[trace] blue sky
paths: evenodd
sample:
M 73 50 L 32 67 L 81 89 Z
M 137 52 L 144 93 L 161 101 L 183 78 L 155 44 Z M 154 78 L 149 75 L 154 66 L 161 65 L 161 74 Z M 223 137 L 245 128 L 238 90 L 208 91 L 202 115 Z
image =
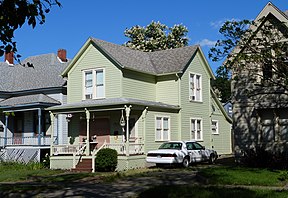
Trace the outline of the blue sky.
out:
M 184 24 L 189 30 L 188 36 L 190 40 L 189 45 L 200 44 L 208 60 L 208 58 L 208 51 L 211 46 L 217 39 L 221 38 L 218 32 L 220 26 L 225 20 L 236 19 L 254 19 L 268 2 L 267 0 L 203 0 L 199 1 L 193 0 L 180 0 L 176 1 L 168 0 L 147 0 L 143 1 L 131 0 L 105 0 L 100 1 L 96 0 L 83 0 L 79 1 L 75 0 L 59 0 L 63 6 L 62 8 L 54 7 L 48 15 L 45 25 L 39 25 L 34 29 L 25 25 L 20 29 L 16 31 L 15 37 L 18 47 L 18 51 L 22 56 L 22 60 L 29 56 L 50 53 L 56 53 L 59 48 L 66 48 L 68 58 L 73 58 L 78 51 L 90 36 L 110 42 L 118 44 L 126 43 L 127 39 L 124 35 L 124 30 L 135 25 L 145 26 L 153 20 L 158 21 L 170 27 L 176 24 Z M 287 0 L 274 0 L 270 1 L 281 10 L 288 10 L 288 5 Z M 214 71 L 220 63 L 214 63 L 209 60 L 210 65 Z

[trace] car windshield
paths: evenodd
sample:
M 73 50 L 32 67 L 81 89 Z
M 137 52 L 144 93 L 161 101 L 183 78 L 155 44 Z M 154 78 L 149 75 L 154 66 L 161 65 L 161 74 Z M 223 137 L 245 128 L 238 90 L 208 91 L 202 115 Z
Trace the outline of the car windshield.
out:
M 175 149 L 180 150 L 182 146 L 182 143 L 174 143 L 168 142 L 170 143 L 164 143 L 158 148 L 161 149 Z

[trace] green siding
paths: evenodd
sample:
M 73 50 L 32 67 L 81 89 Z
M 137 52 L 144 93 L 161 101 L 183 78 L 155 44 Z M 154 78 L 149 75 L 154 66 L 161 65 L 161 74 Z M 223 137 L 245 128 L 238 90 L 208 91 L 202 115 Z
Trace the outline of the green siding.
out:
M 172 75 L 161 76 L 157 77 L 156 92 L 156 101 L 174 105 L 178 105 L 180 104 L 179 89 L 179 82 L 178 77 L 174 74 Z
M 210 142 L 210 114 L 210 77 L 208 74 L 204 65 L 205 64 L 198 52 L 181 78 L 181 127 L 182 134 L 181 135 L 181 139 L 186 140 L 191 140 L 190 129 L 190 118 L 198 118 L 202 119 L 203 133 L 203 144 L 206 145 Z M 189 76 L 190 72 L 200 74 L 202 78 L 202 102 L 194 102 L 189 101 Z
M 123 73 L 123 77 L 122 81 L 123 85 L 122 90 L 122 96 L 128 98 L 142 99 L 143 100 L 155 101 L 156 97 L 155 76 L 127 70 L 126 69 Z
M 82 83 L 82 71 L 88 69 L 99 68 L 103 68 L 105 71 L 105 94 L 106 98 L 116 98 L 121 96 L 121 71 L 114 65 L 101 53 L 92 45 L 90 45 L 75 64 L 68 74 L 68 103 L 77 102 L 82 101 L 83 90 L 82 89 L 83 84 Z
M 170 119 L 170 140 L 179 140 L 178 137 L 178 132 L 179 134 L 178 127 L 178 117 L 180 115 L 176 113 L 164 112 L 148 111 L 145 121 L 145 153 L 147 153 L 147 151 L 156 149 L 164 142 L 160 141 L 155 141 L 155 132 L 156 116 L 168 116 Z

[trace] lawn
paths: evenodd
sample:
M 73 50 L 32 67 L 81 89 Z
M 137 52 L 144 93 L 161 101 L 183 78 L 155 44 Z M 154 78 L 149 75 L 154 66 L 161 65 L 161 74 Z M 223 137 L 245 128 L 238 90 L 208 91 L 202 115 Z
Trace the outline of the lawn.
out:
M 207 179 L 208 184 L 235 185 L 245 185 L 268 186 L 281 186 L 285 185 L 288 181 L 287 171 L 272 170 L 264 169 L 252 168 L 242 167 L 234 166 L 236 167 L 224 166 L 217 166 L 219 167 L 204 168 L 199 170 L 199 175 Z

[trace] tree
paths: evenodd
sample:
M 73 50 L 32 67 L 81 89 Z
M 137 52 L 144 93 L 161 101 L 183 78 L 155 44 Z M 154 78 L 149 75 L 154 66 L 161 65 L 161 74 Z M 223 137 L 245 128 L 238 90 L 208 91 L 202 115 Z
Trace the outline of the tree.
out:
M 231 85 L 230 72 L 223 67 L 219 67 L 216 71 L 216 79 L 211 82 L 211 86 L 212 86 L 216 94 L 222 103 L 226 103 L 226 102 L 230 101 L 231 97 Z
M 17 52 L 16 42 L 14 40 L 14 33 L 17 29 L 22 27 L 22 25 L 26 23 L 33 28 L 38 24 L 44 24 L 46 19 L 45 15 L 50 12 L 51 6 L 57 6 L 61 7 L 60 1 L 56 0 L 0 0 L 0 42 L 3 44 L 0 44 L 0 56 L 3 56 L 4 52 L 11 52 L 9 51 Z M 18 54 L 16 57 L 19 61 L 20 55 Z
M 148 52 L 149 51 L 153 51 L 169 49 L 182 47 L 188 45 L 189 40 L 187 37 L 188 29 L 184 26 L 180 24 L 175 25 L 169 28 L 165 25 L 158 22 L 154 22 L 153 20 L 150 24 L 145 27 L 142 27 L 138 25 L 132 27 L 124 31 L 124 35 L 130 39 L 130 40 L 125 43 L 124 46 L 135 49 Z
M 226 21 L 220 29 L 219 31 L 224 37 L 222 40 L 218 40 L 214 47 L 209 50 L 209 58 L 213 61 L 218 61 L 226 59 L 218 69 L 220 71 L 228 74 L 232 69 L 235 74 L 240 70 L 244 69 L 256 75 L 255 78 L 260 78 L 262 82 L 267 82 L 260 85 L 263 86 L 268 86 L 275 85 L 288 88 L 288 84 L 287 51 L 288 47 L 287 42 L 288 33 L 287 32 L 287 26 L 282 22 L 273 17 L 268 16 L 255 21 L 244 20 L 240 21 Z M 216 86 L 220 91 L 221 87 L 221 84 Z M 233 78 L 239 78 L 236 74 Z

